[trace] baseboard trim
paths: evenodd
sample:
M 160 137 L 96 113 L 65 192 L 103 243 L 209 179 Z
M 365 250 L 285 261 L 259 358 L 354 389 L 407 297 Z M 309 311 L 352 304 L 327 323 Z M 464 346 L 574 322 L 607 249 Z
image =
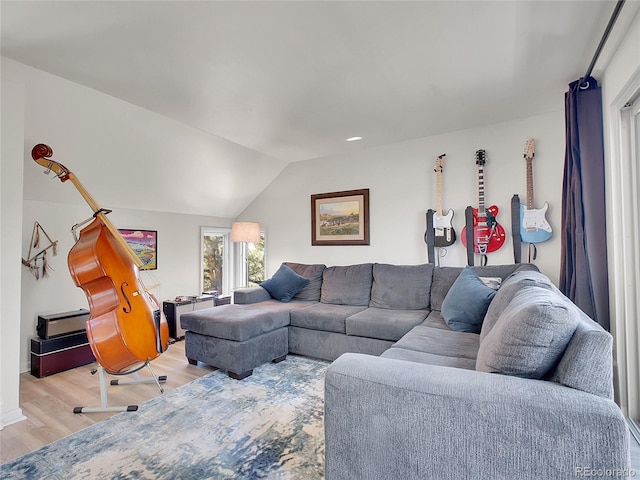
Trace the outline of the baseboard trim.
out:
M 627 422 L 629 426 L 629 429 L 632 435 L 635 439 L 638 444 L 640 444 L 640 423 L 637 421 L 633 419 L 627 419 Z
M 7 426 L 27 419 L 22 412 L 21 408 L 18 408 L 11 411 L 5 413 L 1 415 L 0 422 L 0 430 Z

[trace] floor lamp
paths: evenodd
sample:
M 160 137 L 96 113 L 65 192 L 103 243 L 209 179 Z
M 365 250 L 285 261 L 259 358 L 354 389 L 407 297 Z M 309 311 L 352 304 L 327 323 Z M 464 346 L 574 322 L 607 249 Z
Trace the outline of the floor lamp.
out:
M 232 224 L 231 237 L 231 241 L 242 244 L 243 259 L 245 266 L 245 275 L 246 281 L 244 287 L 248 286 L 249 277 L 248 268 L 246 244 L 250 242 L 255 243 L 261 241 L 261 233 L 260 224 L 256 222 L 235 222 Z

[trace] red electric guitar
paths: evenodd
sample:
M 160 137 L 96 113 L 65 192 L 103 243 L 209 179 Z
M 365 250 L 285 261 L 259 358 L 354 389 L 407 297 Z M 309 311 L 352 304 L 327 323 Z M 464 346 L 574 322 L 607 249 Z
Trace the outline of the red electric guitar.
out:
M 476 164 L 478 165 L 479 183 L 479 199 L 478 208 L 473 208 L 473 232 L 474 252 L 478 254 L 484 255 L 495 251 L 502 247 L 506 239 L 504 228 L 497 221 L 498 207 L 493 205 L 485 209 L 484 200 L 484 167 L 486 160 L 486 154 L 485 150 L 478 150 L 476 153 Z M 467 247 L 466 232 L 466 225 L 461 234 L 461 239 L 464 246 Z

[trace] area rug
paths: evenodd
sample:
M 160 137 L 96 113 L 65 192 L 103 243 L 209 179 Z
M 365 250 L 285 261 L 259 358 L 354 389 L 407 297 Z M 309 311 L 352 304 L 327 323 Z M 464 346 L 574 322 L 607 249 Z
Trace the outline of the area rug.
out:
M 241 381 L 231 379 L 219 370 L 142 404 L 137 412 L 124 412 L 0 466 L 0 479 L 198 479 L 323 479 L 324 475 L 323 384 L 328 363 L 289 354 L 286 361 L 277 364 L 269 363 L 255 369 L 253 375 Z

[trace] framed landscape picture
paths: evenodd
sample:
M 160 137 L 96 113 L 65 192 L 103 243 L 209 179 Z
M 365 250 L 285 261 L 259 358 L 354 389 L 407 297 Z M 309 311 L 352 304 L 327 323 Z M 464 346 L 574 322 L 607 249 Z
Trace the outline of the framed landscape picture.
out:
M 125 240 L 140 259 L 143 265 L 140 269 L 143 270 L 153 270 L 157 269 L 157 231 L 151 230 L 129 229 L 118 229 L 118 230 Z
M 369 245 L 369 189 L 345 191 L 311 195 L 312 239 L 312 245 Z

